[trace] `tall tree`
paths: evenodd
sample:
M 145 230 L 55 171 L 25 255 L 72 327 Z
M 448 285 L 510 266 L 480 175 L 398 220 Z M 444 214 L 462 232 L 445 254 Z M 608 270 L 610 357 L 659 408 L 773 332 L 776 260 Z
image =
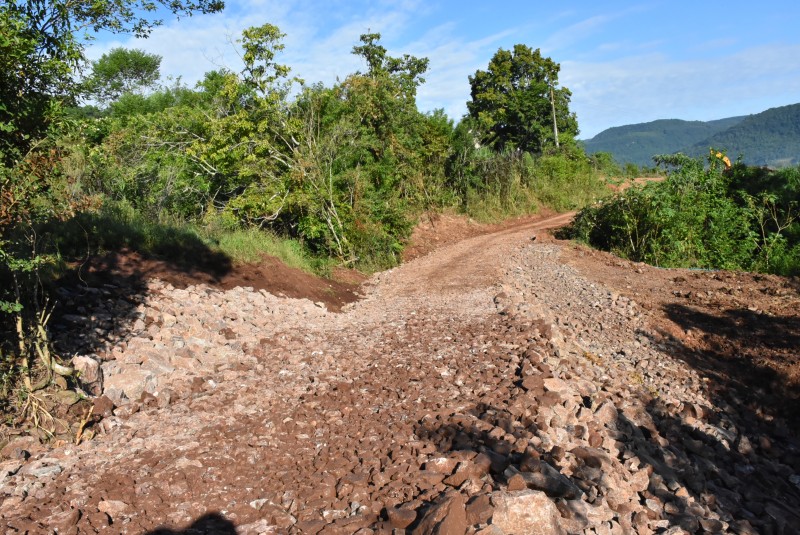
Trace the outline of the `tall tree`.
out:
M 501 49 L 493 56 L 486 71 L 479 70 L 469 78 L 471 89 L 471 100 L 467 104 L 469 115 L 476 120 L 483 142 L 499 150 L 513 148 L 538 153 L 548 144 L 558 145 L 558 138 L 573 138 L 579 133 L 576 115 L 569 111 L 571 92 L 566 87 L 558 87 L 558 74 L 561 66 L 548 57 L 543 57 L 539 49 L 533 50 L 524 44 L 517 44 L 512 51 Z
M 9 0 L 0 5 L 0 163 L 13 163 L 30 145 L 31 141 L 41 136 L 46 130 L 53 103 L 74 97 L 76 89 L 73 74 L 85 64 L 85 43 L 91 38 L 89 32 L 131 33 L 139 37 L 145 37 L 156 27 L 162 24 L 163 20 L 154 16 L 159 7 L 177 16 L 189 16 L 195 13 L 214 13 L 224 8 L 224 2 L 220 0 Z
M 161 56 L 148 53 L 139 49 L 126 49 L 118 46 L 92 63 L 92 72 L 85 82 L 86 94 L 103 103 L 114 101 L 124 94 L 138 92 L 154 86 L 160 77 Z

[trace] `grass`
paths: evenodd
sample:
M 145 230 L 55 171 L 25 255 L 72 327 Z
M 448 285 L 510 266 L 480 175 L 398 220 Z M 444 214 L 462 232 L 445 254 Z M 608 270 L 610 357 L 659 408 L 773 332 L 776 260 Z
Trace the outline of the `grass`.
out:
M 255 263 L 265 254 L 276 257 L 289 266 L 317 275 L 326 276 L 330 274 L 332 260 L 315 257 L 305 249 L 299 241 L 280 237 L 270 232 L 257 229 L 225 229 L 215 225 L 201 225 L 166 219 L 161 221 L 149 219 L 124 202 L 106 201 L 98 211 L 80 213 L 68 221 L 46 229 L 63 267 L 70 260 L 127 248 L 149 255 L 181 264 L 190 264 L 200 255 L 210 253 L 220 253 L 229 259 L 232 264 Z
M 468 216 L 481 223 L 497 223 L 511 218 L 538 213 L 539 206 L 536 199 L 529 190 L 521 189 L 509 198 L 503 198 L 499 195 L 494 194 L 482 195 L 469 193 L 466 211 Z
M 565 155 L 558 154 L 531 158 L 523 158 L 497 168 L 498 174 L 488 182 L 493 185 L 482 190 L 473 190 L 468 193 L 466 211 L 472 218 L 485 223 L 498 222 L 509 218 L 536 213 L 541 207 L 563 212 L 582 208 L 612 194 L 609 184 L 610 180 L 601 172 L 591 167 L 587 161 L 579 158 L 571 159 Z
M 543 156 L 535 160 L 527 172 L 531 177 L 528 181 L 535 197 L 541 204 L 560 212 L 568 211 L 584 207 L 611 193 L 607 180 L 602 173 L 592 168 L 584 159 L 570 159 L 562 155 L 554 156 Z
M 310 254 L 299 241 L 280 237 L 268 231 L 258 229 L 216 230 L 199 228 L 199 233 L 211 247 L 228 256 L 235 263 L 257 263 L 264 254 L 278 258 L 287 266 L 299 269 L 312 274 L 327 276 L 331 273 L 331 260 L 315 257 Z

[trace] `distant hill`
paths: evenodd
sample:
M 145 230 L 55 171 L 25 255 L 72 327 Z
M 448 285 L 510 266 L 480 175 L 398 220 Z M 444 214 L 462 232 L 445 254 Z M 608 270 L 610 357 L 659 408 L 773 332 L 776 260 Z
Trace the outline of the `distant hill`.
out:
M 583 142 L 587 153 L 610 152 L 619 163 L 633 162 L 638 165 L 653 166 L 652 156 L 658 154 L 670 154 L 695 145 L 719 132 L 723 131 L 742 121 L 746 117 L 735 117 L 713 121 L 687 121 L 676 119 L 667 119 L 610 128 Z
M 746 163 L 753 165 L 767 165 L 776 167 L 800 164 L 800 103 L 771 109 L 754 115 L 729 118 L 706 122 L 671 119 L 610 128 L 583 142 L 588 153 L 610 152 L 619 163 L 631 162 L 640 165 L 653 166 L 652 155 L 681 152 L 695 156 L 704 156 L 710 147 L 725 150 L 733 160 L 742 154 Z
M 746 163 L 753 165 L 765 165 L 773 167 L 780 167 L 800 164 L 800 103 L 769 109 L 761 113 L 749 116 L 727 129 L 716 133 L 682 151 L 692 155 L 704 155 L 712 147 L 726 150 L 732 160 L 742 154 Z

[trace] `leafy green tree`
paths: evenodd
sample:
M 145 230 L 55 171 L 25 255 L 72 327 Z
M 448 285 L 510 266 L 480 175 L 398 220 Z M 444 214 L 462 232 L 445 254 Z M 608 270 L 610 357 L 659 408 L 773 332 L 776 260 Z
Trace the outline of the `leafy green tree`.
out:
M 282 49 L 282 34 L 277 27 L 268 24 L 246 29 L 240 41 L 244 68 L 241 74 L 222 69 L 208 73 L 195 92 L 177 87 L 168 92 L 162 90 L 148 96 L 126 95 L 111 105 L 112 132 L 101 148 L 96 171 L 99 176 L 96 181 L 102 193 L 124 200 L 153 217 L 170 214 L 189 219 L 199 219 L 210 209 L 224 213 L 225 221 L 232 224 L 268 225 L 277 220 L 283 210 L 287 193 L 286 176 L 292 166 L 300 123 L 291 115 L 287 98 L 292 82 L 288 68 L 276 62 L 276 56 Z
M 557 146 L 561 138 L 572 139 L 578 134 L 578 126 L 575 114 L 569 111 L 571 92 L 566 88 L 558 86 L 558 74 L 561 66 L 550 58 L 542 56 L 539 49 L 533 50 L 524 44 L 517 44 L 512 51 L 501 49 L 493 56 L 486 71 L 479 70 L 469 78 L 471 89 L 471 99 L 467 104 L 469 115 L 475 120 L 482 135 L 482 142 L 498 150 L 515 149 L 537 153 L 549 144 Z
M 657 266 L 726 269 L 752 269 L 760 246 L 760 240 L 754 224 L 756 219 L 755 207 L 742 202 L 740 193 L 730 190 L 730 176 L 723 171 L 720 159 L 710 157 L 707 168 L 702 161 L 677 154 L 656 157 L 658 162 L 672 169 L 667 179 L 662 182 L 651 182 L 644 186 L 634 185 L 607 201 L 584 209 L 576 217 L 573 227 L 574 236 L 602 249 L 610 251 L 632 260 L 647 262 Z
M 407 55 L 392 57 L 380 43 L 380 34 L 364 34 L 352 52 L 365 60 L 366 70 L 351 74 L 330 89 L 317 85 L 304 89 L 292 110 L 293 116 L 301 120 L 302 128 L 298 135 L 298 144 L 292 155 L 293 165 L 289 172 L 291 183 L 287 204 L 286 220 L 295 224 L 290 228 L 314 250 L 369 269 L 394 265 L 411 225 L 409 214 L 413 207 L 436 202 L 443 182 L 443 154 L 448 150 L 451 123 L 442 113 L 421 114 L 416 107 L 416 93 L 428 64 L 428 60 Z
M 87 95 L 102 103 L 107 103 L 118 100 L 122 95 L 132 93 L 139 93 L 149 88 L 153 88 L 160 77 L 161 56 L 148 53 L 139 49 L 127 49 L 118 47 L 103 55 L 97 60 L 93 62 L 91 75 L 84 82 L 85 91 Z
M 0 115 L 0 150 L 5 161 L 14 160 L 29 149 L 33 141 L 45 133 L 54 111 L 52 105 L 74 98 L 77 89 L 74 75 L 85 63 L 85 43 L 91 39 L 89 32 L 131 33 L 143 38 L 164 21 L 152 15 L 161 6 L 176 16 L 218 12 L 224 7 L 224 2 L 216 0 L 11 0 L 0 5 Z
M 381 36 L 378 32 L 360 35 L 362 44 L 353 48 L 353 53 L 364 58 L 369 68 L 366 75 L 373 79 L 390 77 L 403 90 L 402 97 L 407 98 L 415 98 L 417 87 L 426 81 L 422 76 L 428 69 L 429 62 L 428 58 L 419 58 L 406 54 L 399 58 L 388 56 L 386 48 L 379 44 Z
M 243 76 L 245 83 L 249 85 L 263 98 L 268 98 L 271 94 L 283 99 L 293 81 L 288 79 L 290 68 L 275 61 L 275 56 L 285 48 L 282 41 L 285 36 L 276 25 L 266 24 L 261 26 L 247 28 L 243 31 L 242 38 L 237 42 L 241 44 L 243 52 L 242 57 L 244 65 Z

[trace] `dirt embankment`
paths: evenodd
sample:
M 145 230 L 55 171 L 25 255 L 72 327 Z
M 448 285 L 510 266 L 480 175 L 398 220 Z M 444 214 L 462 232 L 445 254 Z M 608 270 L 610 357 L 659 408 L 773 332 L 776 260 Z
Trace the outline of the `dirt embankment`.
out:
M 77 308 L 64 319 L 62 335 L 83 350 L 86 388 L 101 394 L 94 408 L 104 419 L 90 428 L 95 437 L 78 445 L 46 449 L 25 438 L 6 445 L 0 465 L 0 519 L 11 533 L 322 533 L 379 533 L 406 530 L 416 533 L 797 533 L 800 529 L 800 452 L 797 439 L 799 300 L 797 281 L 732 273 L 654 269 L 553 240 L 543 230 L 563 222 L 563 216 L 520 222 L 489 232 L 460 221 L 441 220 L 417 232 L 419 257 L 398 268 L 373 276 L 357 290 L 364 297 L 334 313 L 319 299 L 285 299 L 259 288 L 218 288 L 214 280 L 192 285 L 144 280 L 132 298 L 111 283 L 63 296 Z

